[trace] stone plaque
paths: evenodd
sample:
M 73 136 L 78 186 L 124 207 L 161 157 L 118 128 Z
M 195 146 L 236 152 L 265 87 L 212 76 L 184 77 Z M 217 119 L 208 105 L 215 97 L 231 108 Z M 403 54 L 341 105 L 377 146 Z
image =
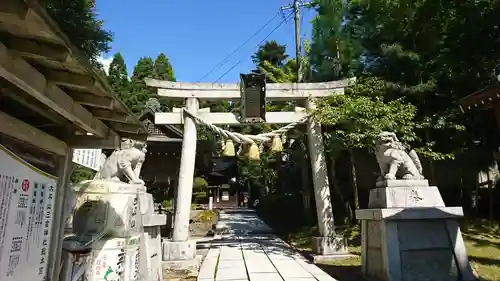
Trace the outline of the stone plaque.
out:
M 433 250 L 407 251 L 401 252 L 401 256 L 402 280 L 409 281 L 457 281 L 460 277 L 454 257 L 453 252 L 445 249 L 439 250 Z
M 443 200 L 437 187 L 433 186 L 429 187 L 395 187 L 377 188 L 370 191 L 369 202 L 369 208 L 400 208 L 423 207 L 444 207 L 445 205 Z
M 382 239 L 380 231 L 381 223 L 380 221 L 368 221 L 367 224 L 367 243 L 368 247 L 373 248 L 380 248 L 381 246 L 381 239 Z
M 400 245 L 400 250 L 413 250 L 436 249 L 451 248 L 447 230 L 445 223 L 445 220 L 422 220 L 418 221 L 398 221 L 398 238 Z

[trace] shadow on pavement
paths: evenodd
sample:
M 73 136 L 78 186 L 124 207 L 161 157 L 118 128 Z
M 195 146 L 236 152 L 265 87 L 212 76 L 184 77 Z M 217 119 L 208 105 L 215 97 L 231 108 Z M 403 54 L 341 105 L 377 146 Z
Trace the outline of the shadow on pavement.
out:
M 340 265 L 320 264 L 315 264 L 320 268 L 332 277 L 340 281 L 370 281 L 364 277 L 361 273 L 361 267 L 358 265 Z

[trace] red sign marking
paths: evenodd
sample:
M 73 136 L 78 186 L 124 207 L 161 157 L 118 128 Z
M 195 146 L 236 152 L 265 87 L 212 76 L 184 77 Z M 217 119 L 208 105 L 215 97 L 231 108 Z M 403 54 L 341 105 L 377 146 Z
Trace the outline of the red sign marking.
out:
M 22 185 L 22 189 L 25 193 L 26 192 L 29 190 L 29 186 L 30 184 L 28 180 L 26 178 L 25 180 L 23 180 Z

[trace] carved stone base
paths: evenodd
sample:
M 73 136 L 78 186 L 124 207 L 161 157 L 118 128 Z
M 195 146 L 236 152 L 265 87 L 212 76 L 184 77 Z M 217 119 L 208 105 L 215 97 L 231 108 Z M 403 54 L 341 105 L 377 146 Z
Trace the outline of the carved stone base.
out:
M 321 255 L 313 254 L 309 257 L 312 258 L 312 262 L 316 264 L 317 263 L 322 263 L 329 262 L 341 259 L 351 258 L 355 258 L 358 256 L 354 254 L 344 253 L 337 253 L 339 254 L 327 255 Z
M 462 208 L 458 207 L 438 207 L 436 208 L 400 208 L 356 210 L 356 217 L 361 220 L 362 244 L 362 270 L 365 275 L 386 281 L 418 281 L 422 280 L 433 281 L 451 280 L 466 281 L 476 280 L 472 272 L 458 223 L 458 219 L 463 215 Z
M 425 187 L 429 186 L 428 180 L 405 180 L 400 179 L 396 180 L 385 180 L 376 182 L 376 187 L 378 188 L 393 187 Z
M 362 243 L 362 270 L 365 275 L 386 281 L 440 281 L 444 280 L 465 281 L 475 280 L 472 272 L 459 226 L 458 221 L 463 215 L 462 207 L 446 207 L 437 187 L 429 187 L 427 180 L 394 180 L 376 183 L 378 188 L 370 191 L 369 209 L 356 211 L 356 218 L 361 221 Z
M 344 255 L 348 253 L 347 244 L 347 240 L 343 237 L 312 237 L 312 249 L 315 254 L 320 255 Z
M 163 261 L 180 261 L 193 260 L 196 256 L 196 240 L 191 240 L 179 242 L 175 242 L 167 240 L 162 241 L 163 255 Z
M 193 260 L 175 261 L 162 261 L 162 269 L 164 270 L 175 271 L 173 272 L 179 271 L 186 275 L 186 278 L 192 277 L 195 281 L 199 274 L 202 262 L 204 257 L 201 255 L 197 255 Z M 213 272 L 211 277 L 213 278 Z M 214 280 L 212 279 L 206 279 L 209 280 Z M 169 280 L 163 280 L 166 281 L 171 281 Z
M 163 214 L 152 214 L 148 217 L 144 216 L 142 218 L 142 222 L 144 227 L 155 226 L 161 226 L 166 225 L 167 221 L 167 215 Z
M 370 191 L 369 202 L 368 208 L 398 208 L 421 207 L 444 207 L 445 205 L 443 200 L 437 187 L 433 186 L 426 186 L 408 187 L 404 186 L 402 187 L 395 187 L 377 188 Z
M 162 264 L 162 240 L 161 236 L 160 225 L 152 225 L 148 226 L 144 226 L 144 238 L 140 248 L 141 252 L 140 260 L 141 270 L 144 280 L 159 281 L 163 281 Z M 159 216 L 164 216 L 162 215 L 156 215 Z
M 147 219 L 153 215 L 154 213 L 155 215 L 154 204 L 153 195 L 149 193 L 143 192 L 139 193 L 140 210 L 142 217 Z

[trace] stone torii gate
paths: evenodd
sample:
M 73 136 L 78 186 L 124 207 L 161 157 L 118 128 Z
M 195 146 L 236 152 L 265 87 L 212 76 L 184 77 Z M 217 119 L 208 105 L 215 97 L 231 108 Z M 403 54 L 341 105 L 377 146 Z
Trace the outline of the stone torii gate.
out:
M 184 124 L 184 130 L 178 186 L 172 241 L 166 242 L 164 250 L 164 259 L 169 260 L 190 260 L 194 258 L 196 246 L 195 241 L 189 241 L 189 222 L 197 139 L 196 124 L 194 118 L 181 110 L 181 112 L 155 113 L 155 125 L 171 125 Z M 320 123 L 319 125 L 309 118 L 307 122 L 308 144 L 313 177 L 314 191 L 318 223 L 319 237 L 313 237 L 313 250 L 319 255 L 327 255 L 342 254 L 347 252 L 344 240 L 336 235 L 332 210 L 324 149 Z M 230 84 L 210 83 L 189 83 L 162 81 L 151 79 L 146 79 L 146 85 L 156 88 L 159 96 L 175 99 L 185 99 L 185 108 L 191 113 L 213 125 L 244 125 L 236 115 L 232 113 L 210 112 L 199 108 L 199 100 L 241 100 L 243 88 L 239 83 Z M 315 103 L 313 98 L 324 97 L 334 94 L 343 94 L 345 88 L 351 80 L 338 81 L 319 83 L 278 83 L 266 84 L 266 101 L 282 101 L 299 100 L 306 101 L 306 109 L 315 109 Z M 265 124 L 284 124 L 301 121 L 306 115 L 305 110 L 301 108 L 296 108 L 295 112 L 265 112 Z

